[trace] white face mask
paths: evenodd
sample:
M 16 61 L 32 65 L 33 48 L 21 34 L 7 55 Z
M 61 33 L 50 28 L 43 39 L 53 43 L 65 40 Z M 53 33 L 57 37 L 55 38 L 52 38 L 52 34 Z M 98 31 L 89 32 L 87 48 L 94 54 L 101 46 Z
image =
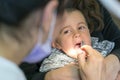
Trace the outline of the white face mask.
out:
M 55 25 L 56 21 L 57 12 L 56 12 L 52 15 L 52 19 L 50 27 L 50 32 L 49 30 L 47 41 L 46 39 L 45 43 L 42 43 L 42 36 L 45 36 L 43 35 L 39 35 L 39 37 L 38 41 L 35 46 L 32 50 L 30 54 L 26 57 L 25 56 L 24 62 L 33 63 L 35 63 L 42 60 L 44 58 L 50 54 L 51 50 L 51 45 L 52 37 Z

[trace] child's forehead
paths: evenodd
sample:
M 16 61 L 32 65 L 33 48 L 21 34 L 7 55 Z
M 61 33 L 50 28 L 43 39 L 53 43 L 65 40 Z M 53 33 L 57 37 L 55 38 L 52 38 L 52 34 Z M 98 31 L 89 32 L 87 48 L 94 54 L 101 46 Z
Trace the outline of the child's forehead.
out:
M 69 12 L 65 11 L 62 17 L 60 16 L 57 17 L 56 25 L 55 34 L 59 33 L 61 29 L 66 28 L 64 27 L 69 28 L 71 27 L 69 26 L 74 26 L 84 24 L 87 26 L 87 24 L 85 20 L 83 15 L 82 14 L 82 13 L 77 10 L 73 10 L 75 11 Z M 74 16 L 74 13 L 77 18 L 76 14 L 79 15 L 81 15 L 83 20 L 80 19 L 82 18 L 75 20 L 77 21 L 73 20 L 74 19 Z M 70 15 L 73 15 L 73 16 L 71 16 L 72 17 L 73 17 L 73 18 L 73 19 L 71 18 L 70 17 Z M 70 25 L 73 23 L 75 25 Z M 69 23 L 69 21 L 70 21 L 70 22 Z
M 82 18 L 75 19 L 75 17 L 74 16 L 70 16 L 66 14 L 66 17 L 62 19 L 64 20 L 61 22 L 62 23 L 57 26 L 58 27 L 59 26 L 58 30 L 64 29 L 67 28 L 75 27 L 76 25 L 76 27 L 80 25 L 84 25 L 87 26 L 87 24 L 84 18 L 80 19 Z M 76 15 L 76 17 L 77 17 L 77 16 Z

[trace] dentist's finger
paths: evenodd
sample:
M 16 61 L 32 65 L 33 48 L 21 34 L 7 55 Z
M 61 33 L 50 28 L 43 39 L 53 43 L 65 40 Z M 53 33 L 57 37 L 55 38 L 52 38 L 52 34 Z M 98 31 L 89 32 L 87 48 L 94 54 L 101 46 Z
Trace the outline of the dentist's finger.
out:
M 84 68 L 84 66 L 86 63 L 86 53 L 84 52 L 81 53 L 77 55 L 79 56 L 77 56 L 79 68 Z

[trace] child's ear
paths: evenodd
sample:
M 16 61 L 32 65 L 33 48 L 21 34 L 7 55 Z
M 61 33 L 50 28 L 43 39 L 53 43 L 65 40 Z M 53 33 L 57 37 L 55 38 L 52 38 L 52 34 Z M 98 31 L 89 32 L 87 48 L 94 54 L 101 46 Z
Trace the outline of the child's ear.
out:
M 52 42 L 52 47 L 55 48 L 61 49 L 61 45 L 60 47 L 59 43 L 55 42 Z

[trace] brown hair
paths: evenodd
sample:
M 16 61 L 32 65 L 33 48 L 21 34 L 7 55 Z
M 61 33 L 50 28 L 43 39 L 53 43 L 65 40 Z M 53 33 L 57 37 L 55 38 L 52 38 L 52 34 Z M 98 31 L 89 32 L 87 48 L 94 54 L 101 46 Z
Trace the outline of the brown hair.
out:
M 100 12 L 100 8 L 98 2 L 95 0 L 71 0 L 67 3 L 68 7 L 66 8 L 73 8 L 77 9 L 81 11 L 85 17 L 88 24 L 88 26 L 90 30 L 90 32 L 97 31 L 99 31 L 103 29 L 104 25 L 102 18 L 102 16 Z

